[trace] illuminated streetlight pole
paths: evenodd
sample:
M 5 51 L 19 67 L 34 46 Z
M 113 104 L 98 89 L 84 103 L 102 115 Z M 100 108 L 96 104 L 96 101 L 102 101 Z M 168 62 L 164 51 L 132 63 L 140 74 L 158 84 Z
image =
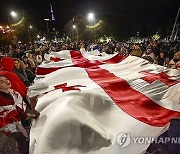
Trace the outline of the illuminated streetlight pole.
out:
M 94 27 L 95 22 L 95 18 L 94 13 L 92 13 L 92 12 L 88 14 L 87 18 L 90 23 L 91 21 Z M 93 32 L 94 40 L 96 38 L 95 34 L 95 30 L 93 26 Z
M 46 21 L 47 27 L 47 31 L 49 34 L 49 23 L 47 23 L 51 20 L 49 19 L 43 19 Z
M 46 35 L 48 42 L 49 40 L 49 23 L 50 19 L 44 19 L 45 22 L 46 20 L 47 28 L 47 37 Z
M 33 28 L 31 25 L 28 27 L 28 34 L 30 42 L 32 42 L 31 35 L 30 36 L 30 31 L 29 30 Z
M 13 31 L 12 24 L 8 15 L 8 19 L 12 33 L 13 37 L 15 41 L 16 44 L 16 39 L 15 35 Z M 17 13 L 13 11 L 12 10 L 10 14 L 12 17 L 16 17 L 17 15 Z
M 78 43 L 78 30 L 76 25 L 73 25 L 72 27 L 76 32 L 76 37 Z M 74 37 L 75 39 L 75 36 Z

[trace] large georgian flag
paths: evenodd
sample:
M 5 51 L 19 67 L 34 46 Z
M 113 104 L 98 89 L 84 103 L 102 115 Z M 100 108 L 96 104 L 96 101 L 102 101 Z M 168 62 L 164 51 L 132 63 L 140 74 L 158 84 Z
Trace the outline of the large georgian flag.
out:
M 174 69 L 170 69 L 157 65 L 151 64 L 145 60 L 134 56 L 122 57 L 118 54 L 108 55 L 104 53 L 100 54 L 95 52 L 89 53 L 83 53 L 76 51 L 62 51 L 45 55 L 46 61 L 37 68 L 37 73 L 40 78 L 36 80 L 34 85 L 30 89 L 30 96 L 39 95 L 36 108 L 41 114 L 39 118 L 33 122 L 30 137 L 30 153 L 38 154 L 42 153 L 65 154 L 82 154 L 86 153 L 93 154 L 138 154 L 147 149 L 150 143 L 142 144 L 133 142 L 129 142 L 127 138 L 124 141 L 119 134 L 128 134 L 132 137 L 156 137 L 167 128 L 170 119 L 180 116 L 180 85 L 179 81 L 180 77 L 180 72 Z

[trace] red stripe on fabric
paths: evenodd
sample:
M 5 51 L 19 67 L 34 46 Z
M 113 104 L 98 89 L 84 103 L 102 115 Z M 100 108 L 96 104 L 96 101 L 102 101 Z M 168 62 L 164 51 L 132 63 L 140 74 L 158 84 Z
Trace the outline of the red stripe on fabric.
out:
M 36 74 L 39 75 L 45 75 L 55 71 L 59 69 L 60 69 L 60 67 L 54 68 L 47 68 L 37 67 L 36 70 Z
M 126 56 L 122 56 L 119 54 L 117 54 L 117 55 L 107 60 L 102 61 L 107 64 L 119 63 L 120 62 L 126 58 L 128 57 Z
M 126 58 L 128 57 L 126 56 L 122 56 L 119 54 L 118 54 L 113 57 L 109 59 L 102 61 L 97 60 L 93 61 L 89 61 L 92 63 L 96 65 L 109 64 L 119 63 L 120 62 Z M 89 67 L 91 67 L 91 65 L 86 66 Z
M 96 65 L 96 66 L 81 55 L 81 53 L 74 51 L 70 51 L 73 63 L 78 67 L 82 67 L 86 68 L 85 69 L 88 74 L 90 79 L 91 79 L 99 85 L 112 99 L 116 104 L 118 106 L 128 114 L 137 119 L 145 123 L 153 126 L 157 126 L 161 127 L 166 125 L 169 121 L 171 119 L 174 117 L 178 117 L 180 116 L 180 112 L 173 111 L 165 108 L 159 105 L 143 94 L 130 87 L 126 80 L 123 79 L 115 76 L 115 75 L 104 69 L 103 69 Z M 84 63 L 77 63 L 81 61 L 86 61 L 86 62 L 89 67 L 84 67 L 85 65 Z M 92 67 L 89 66 L 91 65 Z
M 56 62 L 64 60 L 64 58 L 52 57 L 50 57 L 50 60 Z
M 74 51 L 81 54 L 73 55 L 78 57 L 76 57 L 76 63 L 74 60 L 74 65 L 70 66 L 66 66 L 68 67 L 72 67 L 74 66 L 78 67 L 78 64 L 81 63 L 81 67 L 86 68 L 99 65 L 104 64 L 109 64 L 118 63 L 126 58 L 126 56 L 122 56 L 119 54 L 118 54 L 115 56 L 107 60 L 101 61 L 97 60 L 93 61 L 92 62 L 87 59 L 85 59 L 79 51 Z M 66 67 L 56 67 L 58 68 L 53 67 L 47 68 L 37 67 L 36 70 L 36 74 L 39 75 L 45 75 L 53 72 L 59 69 L 64 68 Z M 83 59 L 81 58 L 82 56 L 83 58 Z
M 0 117 L 0 128 L 1 128 L 10 124 L 14 122 L 19 122 L 20 120 L 19 114 L 18 114 L 17 110 L 14 110 L 10 112 L 4 117 Z

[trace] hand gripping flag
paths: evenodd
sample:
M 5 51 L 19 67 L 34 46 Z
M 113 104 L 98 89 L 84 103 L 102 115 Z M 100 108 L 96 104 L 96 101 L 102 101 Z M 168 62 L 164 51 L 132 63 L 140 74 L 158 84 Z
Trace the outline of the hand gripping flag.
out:
M 180 77 L 180 72 L 175 69 L 169 69 L 159 65 L 151 64 L 147 61 L 138 57 L 130 56 L 126 57 L 122 57 L 118 54 L 108 55 L 104 53 L 100 54 L 95 52 L 83 54 L 77 51 L 68 51 L 66 50 L 46 55 L 46 61 L 41 64 L 37 69 L 37 76 L 42 77 L 35 81 L 35 84 L 30 89 L 30 97 L 38 95 L 38 100 L 36 108 L 41 114 L 38 120 L 34 121 L 32 125 L 30 137 L 30 153 L 38 154 L 41 153 L 55 153 L 82 154 L 86 153 L 93 154 L 133 154 L 139 154 L 146 150 L 150 143 L 142 139 L 147 137 L 154 138 L 163 132 L 168 126 L 170 119 L 180 116 L 180 85 L 179 81 Z M 141 139 L 138 143 L 135 137 Z M 60 59 L 55 61 L 51 59 Z

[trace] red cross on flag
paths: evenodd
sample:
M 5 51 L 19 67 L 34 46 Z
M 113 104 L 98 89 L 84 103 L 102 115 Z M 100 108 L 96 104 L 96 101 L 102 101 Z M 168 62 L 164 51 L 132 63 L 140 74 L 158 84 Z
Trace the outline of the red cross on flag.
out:
M 151 64 L 145 60 L 134 56 L 122 57 L 118 54 L 108 55 L 102 52 L 100 57 L 98 52 L 83 53 L 76 51 L 67 51 L 53 52 L 45 56 L 63 58 L 64 60 L 56 62 L 43 62 L 37 69 L 37 77 L 40 77 L 30 89 L 30 96 L 39 95 L 36 108 L 41 114 L 38 120 L 34 122 L 31 129 L 30 144 L 30 153 L 55 153 L 82 154 L 86 153 L 97 154 L 117 154 L 121 153 L 128 154 L 138 154 L 146 150 L 150 143 L 144 143 L 144 144 L 133 142 L 133 137 L 156 137 L 167 127 L 170 119 L 180 116 L 180 106 L 179 102 L 180 94 L 180 85 L 179 81 L 180 75 L 180 71 L 173 69 L 168 69 L 162 66 Z M 71 87 L 66 92 L 62 89 L 66 87 Z M 128 135 L 123 135 L 119 137 L 120 134 L 130 134 Z M 79 88 L 76 90 L 73 88 Z

